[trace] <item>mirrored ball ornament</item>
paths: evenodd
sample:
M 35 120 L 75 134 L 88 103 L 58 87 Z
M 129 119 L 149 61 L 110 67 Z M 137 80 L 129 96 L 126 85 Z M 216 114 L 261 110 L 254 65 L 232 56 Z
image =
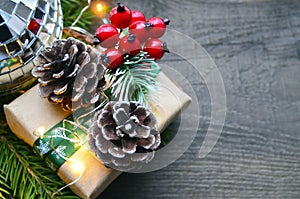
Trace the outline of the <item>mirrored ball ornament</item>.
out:
M 26 86 L 34 81 L 30 73 L 31 69 L 35 66 L 34 59 L 45 46 L 51 45 L 54 40 L 61 38 L 63 26 L 62 12 L 60 2 L 60 0 L 1 0 L 0 3 L 0 79 L 0 97 L 22 90 Z

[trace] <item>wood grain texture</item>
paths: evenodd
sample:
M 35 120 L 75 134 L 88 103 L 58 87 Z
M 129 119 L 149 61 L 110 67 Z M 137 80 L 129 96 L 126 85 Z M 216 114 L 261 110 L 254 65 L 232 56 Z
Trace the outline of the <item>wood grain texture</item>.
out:
M 203 79 L 192 73 L 188 77 L 200 101 L 202 119 L 196 138 L 186 153 L 174 163 L 159 171 L 143 174 L 123 174 L 98 198 L 102 199 L 135 198 L 235 198 L 300 198 L 300 91 L 300 1 L 296 0 L 200 0 L 153 0 L 151 1 L 124 1 L 132 8 L 144 11 L 148 17 L 153 15 L 168 16 L 171 20 L 170 28 L 177 30 L 188 35 L 203 45 L 215 61 L 221 71 L 225 85 L 227 97 L 227 117 L 221 137 L 211 153 L 202 160 L 197 157 L 209 123 L 210 109 L 210 98 Z M 169 62 L 174 65 L 174 68 L 180 70 L 180 61 L 169 58 Z

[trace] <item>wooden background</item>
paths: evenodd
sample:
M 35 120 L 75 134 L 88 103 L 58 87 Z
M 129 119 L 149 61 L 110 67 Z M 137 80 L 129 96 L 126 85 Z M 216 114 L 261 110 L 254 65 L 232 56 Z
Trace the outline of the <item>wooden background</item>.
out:
M 171 20 L 170 28 L 177 30 L 191 37 L 201 44 L 213 58 L 221 72 L 225 85 L 227 100 L 227 115 L 224 129 L 218 142 L 210 154 L 203 159 L 198 159 L 198 153 L 209 123 L 210 103 L 207 90 L 195 74 L 188 75 L 200 101 L 202 122 L 199 127 L 196 139 L 180 159 L 162 170 L 143 174 L 123 174 L 109 186 L 99 199 L 138 198 L 161 198 L 165 199 L 186 198 L 300 198 L 300 192 L 300 59 L 300 0 L 294 0 L 157 0 L 124 1 L 133 9 L 143 10 L 149 18 L 151 15 L 168 16 Z

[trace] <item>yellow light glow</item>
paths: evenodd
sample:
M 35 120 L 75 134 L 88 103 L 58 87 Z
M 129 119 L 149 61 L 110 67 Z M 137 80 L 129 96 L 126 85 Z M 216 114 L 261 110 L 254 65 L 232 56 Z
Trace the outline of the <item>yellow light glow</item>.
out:
M 83 163 L 79 162 L 76 162 L 72 163 L 71 167 L 73 172 L 78 173 L 82 173 L 84 169 L 84 167 Z
M 91 1 L 90 9 L 94 14 L 97 18 L 102 18 L 106 16 L 109 12 L 109 5 L 108 7 L 107 2 L 100 0 L 95 0 Z
M 43 126 L 41 126 L 37 128 L 34 133 L 35 133 L 35 135 L 39 136 L 37 137 L 42 137 L 46 131 L 45 127 Z
M 96 6 L 97 12 L 102 12 L 103 8 L 102 4 L 101 3 L 97 3 Z

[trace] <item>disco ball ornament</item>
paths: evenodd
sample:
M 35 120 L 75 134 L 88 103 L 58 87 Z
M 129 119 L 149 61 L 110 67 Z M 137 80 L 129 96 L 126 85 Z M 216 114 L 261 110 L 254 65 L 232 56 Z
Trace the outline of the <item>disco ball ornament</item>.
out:
M 0 0 L 0 99 L 15 95 L 22 92 L 31 85 L 35 80 L 31 75 L 31 70 L 35 65 L 34 59 L 45 46 L 51 45 L 54 40 L 61 38 L 63 26 L 63 18 L 60 4 L 60 0 Z

